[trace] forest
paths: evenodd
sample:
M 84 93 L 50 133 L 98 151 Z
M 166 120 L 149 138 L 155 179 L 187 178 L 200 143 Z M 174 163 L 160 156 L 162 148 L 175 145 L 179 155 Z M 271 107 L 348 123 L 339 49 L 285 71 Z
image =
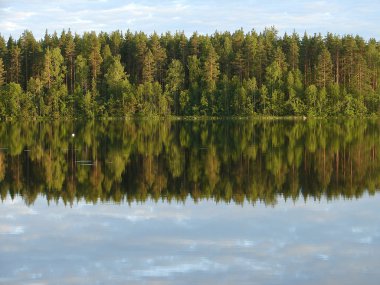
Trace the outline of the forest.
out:
M 0 119 L 23 118 L 95 118 L 139 116 L 307 116 L 311 117 L 366 116 L 380 114 L 380 44 L 374 39 L 365 40 L 361 36 L 328 34 L 324 36 L 318 34 L 301 36 L 296 33 L 280 36 L 275 28 L 271 27 L 261 32 L 238 30 L 234 32 L 216 32 L 211 35 L 202 35 L 195 32 L 189 37 L 182 32 L 148 35 L 142 32 L 86 32 L 81 35 L 64 30 L 59 34 L 46 32 L 42 39 L 36 39 L 31 31 L 26 30 L 18 39 L 0 37 Z
M 62 201 L 68 205 L 81 201 L 96 203 L 108 201 L 119 203 L 143 202 L 149 200 L 185 203 L 189 198 L 195 201 L 210 199 L 220 203 L 253 204 L 260 202 L 270 205 L 276 205 L 277 201 L 283 199 L 294 201 L 310 200 L 353 199 L 378 193 L 380 188 L 380 160 L 379 149 L 380 131 L 378 119 L 361 120 L 344 118 L 338 120 L 328 119 L 288 120 L 183 120 L 94 120 L 63 122 L 56 121 L 50 122 L 3 122 L 0 126 L 0 199 L 20 196 L 27 205 L 33 204 L 38 197 L 45 197 L 48 202 Z

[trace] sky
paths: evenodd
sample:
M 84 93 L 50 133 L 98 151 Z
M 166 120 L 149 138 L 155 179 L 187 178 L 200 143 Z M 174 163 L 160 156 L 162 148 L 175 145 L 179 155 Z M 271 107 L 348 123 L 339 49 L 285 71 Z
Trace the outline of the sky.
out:
M 366 39 L 373 38 L 380 39 L 380 18 L 378 14 L 380 10 L 380 0 L 320 0 L 316 1 L 298 0 L 246 0 L 242 1 L 220 0 L 177 0 L 173 1 L 163 0 L 124 1 L 120 0 L 113 1 L 109 0 L 50 0 L 46 1 L 36 0 L 0 0 L 0 33 L 7 38 L 10 34 L 17 39 L 26 28 L 32 31 L 36 38 L 42 38 L 47 28 L 50 33 L 55 31 L 59 33 L 64 29 L 81 34 L 85 31 L 101 31 L 110 32 L 116 30 L 144 31 L 149 34 L 155 31 L 159 33 L 182 31 L 189 35 L 196 31 L 202 34 L 211 34 L 216 31 L 233 31 L 242 27 L 247 32 L 253 29 L 260 32 L 266 27 L 275 26 L 279 31 L 280 35 L 286 32 L 290 33 L 294 31 L 303 34 L 306 30 L 309 34 L 320 33 L 324 34 L 328 31 L 337 34 L 358 34 Z

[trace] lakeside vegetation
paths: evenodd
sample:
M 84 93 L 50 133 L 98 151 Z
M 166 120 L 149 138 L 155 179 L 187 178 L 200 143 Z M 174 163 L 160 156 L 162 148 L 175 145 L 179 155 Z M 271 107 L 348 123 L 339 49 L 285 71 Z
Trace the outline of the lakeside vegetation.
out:
M 81 199 L 92 204 L 100 201 L 127 202 L 152 200 L 177 201 L 211 199 L 218 202 L 255 204 L 260 201 L 268 205 L 275 205 L 277 200 L 283 198 L 295 201 L 305 199 L 353 199 L 378 192 L 380 188 L 380 158 L 379 154 L 380 126 L 378 120 L 311 120 L 304 121 L 283 121 L 245 120 L 197 121 L 147 120 L 62 122 L 9 122 L 0 124 L 0 198 L 20 196 L 29 206 L 41 195 L 51 202 L 60 200 L 70 205 Z
M 18 40 L 11 37 L 7 40 L 0 35 L 0 118 L 78 118 L 121 117 L 133 115 L 184 116 L 250 116 L 254 115 L 271 116 L 360 116 L 380 114 L 380 45 L 375 39 L 365 40 L 360 36 L 328 34 L 324 36 L 318 34 L 301 36 L 296 33 L 280 36 L 274 28 L 269 28 L 259 33 L 253 30 L 246 33 L 242 30 L 204 35 L 194 34 L 188 37 L 182 32 L 146 35 L 142 32 L 85 33 L 80 35 L 64 31 L 59 35 L 46 33 L 44 39 L 36 40 L 31 31 L 25 31 Z

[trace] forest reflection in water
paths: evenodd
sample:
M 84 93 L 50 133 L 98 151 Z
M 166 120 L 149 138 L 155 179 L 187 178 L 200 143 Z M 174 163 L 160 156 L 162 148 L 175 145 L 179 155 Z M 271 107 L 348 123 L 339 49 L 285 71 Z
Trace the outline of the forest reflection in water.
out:
M 190 196 L 195 202 L 205 198 L 217 201 L 253 204 L 260 201 L 268 205 L 275 205 L 279 196 L 294 200 L 312 198 L 318 199 L 357 198 L 366 193 L 375 194 L 380 185 L 380 162 L 378 152 L 380 137 L 380 125 L 378 120 L 231 120 L 160 120 L 44 122 L 0 123 L 0 188 L 2 200 L 19 194 L 27 205 L 32 204 L 40 194 L 50 201 L 62 200 L 66 204 L 71 204 L 78 200 L 94 203 L 99 201 L 126 202 L 153 200 L 184 201 Z

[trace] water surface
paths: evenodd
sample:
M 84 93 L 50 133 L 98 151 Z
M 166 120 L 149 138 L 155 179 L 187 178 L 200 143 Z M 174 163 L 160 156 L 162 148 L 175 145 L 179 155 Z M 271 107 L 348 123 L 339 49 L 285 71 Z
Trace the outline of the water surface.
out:
M 380 126 L 378 121 L 245 121 L 235 120 L 213 121 L 130 121 L 50 123 L 17 123 L 0 125 L 0 186 L 2 202 L 0 206 L 0 284 L 239 284 L 377 284 L 380 275 L 377 269 L 380 264 L 380 213 L 379 206 L 380 162 L 378 153 Z

